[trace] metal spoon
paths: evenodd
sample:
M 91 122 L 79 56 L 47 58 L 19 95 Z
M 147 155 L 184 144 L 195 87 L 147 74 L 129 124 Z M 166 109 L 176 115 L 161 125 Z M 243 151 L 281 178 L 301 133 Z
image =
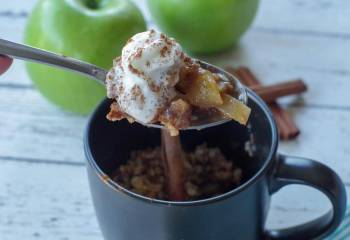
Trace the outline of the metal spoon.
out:
M 105 85 L 107 71 L 106 70 L 92 64 L 68 57 L 25 45 L 12 42 L 0 38 L 0 54 L 6 55 L 18 59 L 35 62 L 56 67 L 62 68 L 66 70 L 76 72 L 87 76 L 92 79 L 97 81 L 102 84 Z M 247 102 L 247 94 L 245 89 L 241 83 L 233 76 L 225 71 L 215 66 L 198 60 L 198 63 L 205 69 L 218 74 L 222 79 L 224 81 L 229 81 L 234 87 L 233 97 L 245 103 Z M 193 121 L 191 126 L 186 129 L 201 129 L 218 125 L 230 121 L 218 115 L 207 119 L 198 119 L 197 121 Z M 140 123 L 142 124 L 149 127 L 164 128 L 164 125 L 158 124 Z

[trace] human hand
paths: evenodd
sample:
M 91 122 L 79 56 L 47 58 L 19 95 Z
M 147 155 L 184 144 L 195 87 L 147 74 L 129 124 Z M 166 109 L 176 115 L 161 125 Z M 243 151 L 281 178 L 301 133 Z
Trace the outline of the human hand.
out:
M 0 55 L 0 75 L 7 71 L 7 70 L 10 66 L 12 63 L 13 59 L 3 55 Z

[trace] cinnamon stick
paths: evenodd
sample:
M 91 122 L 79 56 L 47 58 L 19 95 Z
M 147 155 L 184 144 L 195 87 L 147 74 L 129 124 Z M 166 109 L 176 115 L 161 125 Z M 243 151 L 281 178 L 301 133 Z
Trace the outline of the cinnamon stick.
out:
M 280 137 L 283 140 L 289 140 L 294 138 L 298 136 L 300 132 L 299 130 L 296 126 L 292 118 L 288 112 L 286 111 L 275 102 L 271 103 L 269 106 L 272 112 L 276 122 Z
M 168 184 L 169 199 L 173 201 L 181 201 L 185 200 L 184 177 L 184 155 L 181 144 L 179 136 L 171 136 L 167 130 L 161 129 L 161 141 L 162 155 L 164 167 Z
M 260 82 L 255 76 L 248 68 L 244 67 L 240 67 L 235 70 L 234 69 L 235 74 L 239 77 L 240 80 L 245 81 L 246 86 L 250 87 L 256 85 L 263 85 Z
M 247 74 L 247 72 L 240 69 L 236 70 L 228 66 L 226 69 L 230 73 L 236 75 L 242 82 L 256 93 L 267 103 L 271 103 L 277 100 L 278 98 L 302 93 L 307 91 L 307 87 L 303 80 L 299 79 L 286 81 L 280 83 L 262 86 L 258 81 L 255 76 L 250 76 L 251 73 Z
M 293 80 L 280 83 L 267 86 L 255 85 L 251 86 L 250 88 L 256 93 L 267 103 L 271 103 L 277 100 L 278 98 L 290 95 L 297 94 L 307 91 L 307 87 L 305 83 L 301 80 L 299 79 L 297 80 Z
M 283 139 L 287 140 L 296 138 L 300 133 L 300 131 L 298 127 L 296 125 L 292 117 L 289 112 L 278 106 L 278 105 L 276 102 L 271 104 L 270 107 L 275 108 L 275 107 L 280 111 L 279 113 L 285 124 L 287 125 L 288 131 L 283 132 L 284 136 L 281 136 L 281 139 Z M 277 111 L 276 109 L 275 113 Z
M 300 131 L 297 127 L 289 113 L 282 108 L 277 102 L 274 101 L 269 104 L 269 106 L 274 116 L 277 126 L 279 130 L 280 138 L 284 140 L 292 139 L 299 135 Z M 245 67 L 241 67 L 237 69 L 233 69 L 232 67 L 227 67 L 226 70 L 232 74 L 238 77 L 240 81 L 244 84 L 249 87 L 253 87 L 261 86 L 260 81 L 256 77 L 249 69 Z

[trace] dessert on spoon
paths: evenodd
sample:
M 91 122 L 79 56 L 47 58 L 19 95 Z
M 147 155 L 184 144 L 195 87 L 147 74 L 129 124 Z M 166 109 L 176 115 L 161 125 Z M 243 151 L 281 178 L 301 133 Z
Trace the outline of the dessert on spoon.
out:
M 151 30 L 137 34 L 130 39 L 122 50 L 122 55 L 113 61 L 113 66 L 106 76 L 107 96 L 114 100 L 107 118 L 112 121 L 120 120 L 125 118 L 132 122 L 136 121 L 145 125 L 152 125 L 158 127 L 162 125 L 166 127 L 174 137 L 180 129 L 201 128 L 211 122 L 217 122 L 223 119 L 232 119 L 244 125 L 246 124 L 250 114 L 250 110 L 245 104 L 245 100 L 240 94 L 239 84 L 228 79 L 223 75 L 198 61 L 187 56 L 182 50 L 180 45 L 173 39 L 155 30 Z

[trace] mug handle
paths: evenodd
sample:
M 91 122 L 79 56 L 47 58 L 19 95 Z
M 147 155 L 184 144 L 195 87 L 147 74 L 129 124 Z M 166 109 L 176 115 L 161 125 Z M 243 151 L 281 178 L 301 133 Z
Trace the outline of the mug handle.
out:
M 301 184 L 313 187 L 319 190 L 327 196 L 331 203 L 333 209 L 324 215 L 307 223 L 279 230 L 267 230 L 265 234 L 267 239 L 276 240 L 292 240 L 296 239 L 300 240 L 305 239 L 320 239 L 332 232 L 339 226 L 344 216 L 346 209 L 346 194 L 344 185 L 339 176 L 332 170 L 326 166 L 318 162 L 308 159 L 283 155 L 278 155 L 278 160 L 272 176 L 270 187 L 271 192 L 274 193 L 284 186 L 291 184 Z

